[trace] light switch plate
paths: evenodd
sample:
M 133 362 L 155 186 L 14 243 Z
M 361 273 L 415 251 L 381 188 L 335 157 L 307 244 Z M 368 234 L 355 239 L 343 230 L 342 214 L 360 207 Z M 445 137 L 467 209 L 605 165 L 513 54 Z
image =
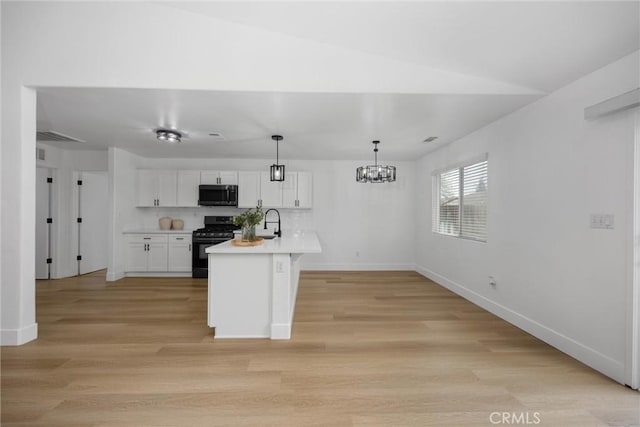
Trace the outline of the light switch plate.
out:
M 590 227 L 594 229 L 614 229 L 614 214 L 590 214 Z

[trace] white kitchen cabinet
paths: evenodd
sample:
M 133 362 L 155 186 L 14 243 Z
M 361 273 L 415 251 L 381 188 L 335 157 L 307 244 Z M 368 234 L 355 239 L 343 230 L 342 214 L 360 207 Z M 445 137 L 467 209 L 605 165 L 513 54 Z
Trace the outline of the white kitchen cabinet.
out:
M 256 171 L 240 171 L 238 174 L 238 208 L 254 208 L 260 204 L 260 172 Z
M 192 269 L 192 243 L 190 234 L 185 234 L 183 235 L 169 235 L 168 252 L 168 271 L 173 272 L 190 272 Z
M 177 170 L 177 206 L 184 207 L 197 207 L 198 203 L 200 179 L 200 171 L 186 170 Z
M 177 202 L 176 196 L 177 194 L 177 171 L 173 170 L 138 170 L 138 206 L 143 207 L 172 206 L 176 206 Z
M 125 271 L 139 272 L 148 271 L 148 262 L 147 243 L 143 243 L 134 241 L 129 241 L 126 245 L 126 260 Z
M 285 180 L 282 184 L 282 208 L 312 208 L 312 174 L 309 172 L 290 172 L 285 175 Z
M 313 176 L 311 172 L 297 172 L 297 208 L 312 208 L 313 204 Z
M 276 207 L 282 207 L 282 183 L 277 181 L 270 181 L 270 172 L 260 172 L 260 194 L 261 206 L 267 208 Z M 286 181 L 286 174 L 285 179 Z
M 168 271 L 168 246 L 166 242 L 153 242 L 149 244 L 147 249 L 148 253 L 148 271 L 153 272 L 157 272 Z
M 238 185 L 238 171 L 200 171 L 200 184 L 205 185 Z
M 126 260 L 125 271 L 131 272 L 167 271 L 168 265 L 167 261 L 168 247 L 167 235 L 161 234 L 132 234 L 128 236 L 126 246 Z

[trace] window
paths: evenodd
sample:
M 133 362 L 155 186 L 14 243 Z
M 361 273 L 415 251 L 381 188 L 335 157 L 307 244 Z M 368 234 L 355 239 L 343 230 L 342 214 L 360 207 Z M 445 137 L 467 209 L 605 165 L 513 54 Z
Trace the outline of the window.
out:
M 488 161 L 486 155 L 483 160 L 463 164 L 462 166 L 447 169 L 434 174 L 433 231 L 441 234 L 483 241 L 487 239 L 487 212 L 488 190 Z

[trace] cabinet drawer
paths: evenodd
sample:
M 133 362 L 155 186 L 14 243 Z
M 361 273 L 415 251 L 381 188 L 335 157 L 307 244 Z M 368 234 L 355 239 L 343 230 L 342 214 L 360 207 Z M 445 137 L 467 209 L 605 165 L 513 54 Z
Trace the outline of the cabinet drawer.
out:
M 131 243 L 137 242 L 142 243 L 167 243 L 167 235 L 163 234 L 129 234 L 127 240 Z
M 192 235 L 188 234 L 189 235 L 185 234 L 186 235 L 168 235 L 169 243 L 191 243 L 192 239 Z

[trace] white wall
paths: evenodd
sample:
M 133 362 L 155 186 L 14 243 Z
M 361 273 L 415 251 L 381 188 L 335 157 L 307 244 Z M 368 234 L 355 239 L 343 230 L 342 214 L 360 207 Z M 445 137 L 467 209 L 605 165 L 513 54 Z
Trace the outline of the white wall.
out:
M 420 231 L 416 249 L 419 271 L 619 381 L 623 381 L 625 353 L 625 297 L 629 283 L 631 252 L 628 236 L 632 232 L 634 112 L 628 111 L 589 122 L 583 119 L 584 108 L 639 86 L 639 56 L 637 52 L 583 78 L 536 102 L 422 158 L 417 165 L 418 194 L 416 208 Z M 485 152 L 489 154 L 489 236 L 486 244 L 438 235 L 431 232 L 432 172 Z M 615 230 L 590 229 L 589 223 L 591 213 L 615 214 Z M 495 289 L 488 284 L 489 274 L 498 280 Z
M 76 180 L 73 173 L 84 171 L 108 171 L 108 157 L 106 151 L 83 150 L 66 150 L 47 144 L 37 143 L 37 147 L 45 149 L 45 161 L 36 161 L 37 166 L 55 169 L 53 214 L 56 240 L 54 240 L 53 259 L 55 267 L 52 271 L 56 273 L 51 278 L 60 278 L 72 276 L 77 274 L 77 236 L 76 231 L 77 205 L 74 205 L 74 194 L 77 190 Z
M 370 163 L 370 159 L 361 161 L 314 161 L 281 159 L 288 171 L 309 171 L 313 173 L 313 210 L 281 209 L 283 231 L 290 232 L 295 228 L 312 229 L 317 232 L 323 248 L 322 254 L 307 255 L 301 259 L 302 269 L 414 269 L 414 262 L 412 225 L 415 221 L 414 198 L 414 162 L 392 162 L 398 169 L 398 179 L 395 183 L 381 184 L 360 184 L 355 182 L 355 168 Z M 135 179 L 136 168 L 165 169 L 221 170 L 267 170 L 273 159 L 154 159 L 142 158 L 118 149 L 112 150 L 119 155 L 113 157 L 112 174 L 119 183 L 113 193 L 117 204 L 122 207 L 116 214 L 119 219 L 114 236 L 115 247 L 123 248 L 121 230 L 158 228 L 158 218 L 166 216 L 183 219 L 188 230 L 202 227 L 204 215 L 238 215 L 243 209 L 223 207 L 177 208 L 136 208 Z M 122 249 L 113 254 L 114 261 L 110 267 L 108 277 L 113 280 L 122 276 Z

